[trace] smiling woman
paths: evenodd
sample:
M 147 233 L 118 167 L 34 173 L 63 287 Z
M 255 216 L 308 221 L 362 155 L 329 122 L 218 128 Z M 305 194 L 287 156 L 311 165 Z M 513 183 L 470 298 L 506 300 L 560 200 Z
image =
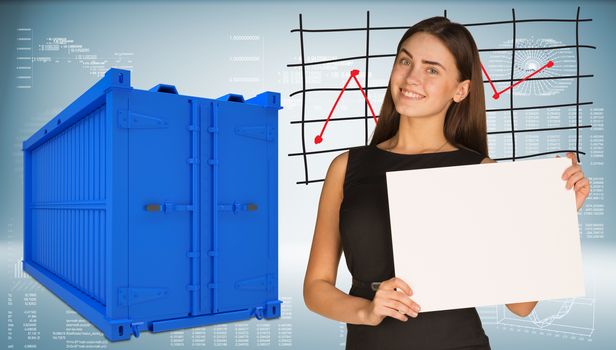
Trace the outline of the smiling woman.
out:
M 322 190 L 310 256 L 304 282 L 304 299 L 308 308 L 326 317 L 348 323 L 346 349 L 491 349 L 476 309 L 470 308 L 420 313 L 422 307 L 412 300 L 413 291 L 407 282 L 395 277 L 385 173 L 390 171 L 465 165 L 493 162 L 488 156 L 485 101 L 479 53 L 472 37 L 466 28 L 443 17 L 434 17 L 420 22 L 410 28 L 401 38 L 377 124 L 370 145 L 353 148 L 335 158 L 330 165 Z M 575 188 L 578 210 L 588 195 L 588 181 L 575 163 L 562 174 L 568 188 Z M 348 294 L 335 287 L 337 271 L 342 251 L 354 282 Z M 511 311 L 520 316 L 529 315 L 536 301 L 506 305 Z M 444 211 L 441 215 L 445 221 L 448 215 Z M 409 255 L 415 247 L 408 247 Z
M 398 54 L 392 70 L 390 81 L 382 106 L 377 128 L 374 133 L 371 144 L 378 144 L 391 138 L 404 153 L 422 153 L 429 150 L 431 142 L 451 147 L 456 144 L 463 145 L 484 155 L 488 155 L 485 103 L 481 66 L 478 50 L 472 36 L 463 26 L 441 17 L 436 17 L 418 23 L 407 31 L 401 39 L 397 49 Z M 438 133 L 424 136 L 412 135 L 412 139 L 422 142 L 417 145 L 427 149 L 413 149 L 411 140 L 399 140 L 396 135 L 408 135 L 407 130 L 412 130 L 414 126 L 423 126 L 420 131 L 417 127 L 415 133 L 428 129 Z M 440 137 L 443 142 L 435 142 Z

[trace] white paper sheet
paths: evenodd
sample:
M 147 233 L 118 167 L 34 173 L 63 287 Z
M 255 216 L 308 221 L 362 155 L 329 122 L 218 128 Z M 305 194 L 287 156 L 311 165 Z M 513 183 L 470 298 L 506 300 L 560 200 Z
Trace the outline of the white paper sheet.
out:
M 574 191 L 566 189 L 561 174 L 572 162 L 566 158 L 532 160 L 390 172 L 386 173 L 396 276 L 408 282 L 414 292 L 412 298 L 422 307 L 422 312 L 518 302 L 583 296 L 585 294 L 578 223 Z

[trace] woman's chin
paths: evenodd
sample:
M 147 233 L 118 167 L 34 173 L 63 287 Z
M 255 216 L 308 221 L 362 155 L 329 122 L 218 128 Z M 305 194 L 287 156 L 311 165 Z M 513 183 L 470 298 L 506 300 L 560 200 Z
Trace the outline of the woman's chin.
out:
M 405 108 L 397 110 L 401 117 L 419 118 L 426 117 L 431 116 L 429 115 L 433 115 L 436 113 L 430 113 L 420 108 Z

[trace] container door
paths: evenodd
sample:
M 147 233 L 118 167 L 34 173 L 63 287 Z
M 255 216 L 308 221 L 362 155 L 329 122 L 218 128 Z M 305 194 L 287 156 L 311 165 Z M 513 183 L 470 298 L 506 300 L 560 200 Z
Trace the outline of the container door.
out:
M 189 290 L 190 278 L 190 267 L 188 255 L 190 244 L 191 197 L 190 192 L 190 133 L 188 129 L 190 116 L 190 105 L 186 99 L 179 96 L 159 92 L 132 91 L 128 111 L 119 118 L 120 127 L 129 128 L 129 170 L 129 191 L 125 194 L 129 203 L 129 286 L 121 291 L 121 300 L 129 305 L 129 315 L 134 320 L 146 319 L 157 320 L 185 316 L 189 314 L 190 300 Z
M 277 222 L 272 222 L 272 218 L 276 218 L 277 185 L 276 162 L 277 152 L 275 139 L 276 131 L 272 124 L 272 112 L 268 113 L 264 108 L 239 102 L 218 103 L 211 114 L 218 141 L 213 140 L 212 144 L 217 144 L 217 188 L 218 211 L 217 218 L 217 232 L 213 233 L 217 247 L 214 258 L 214 269 L 216 274 L 212 290 L 213 313 L 247 309 L 262 306 L 277 289 L 276 276 L 277 242 L 271 242 L 272 232 L 277 230 Z

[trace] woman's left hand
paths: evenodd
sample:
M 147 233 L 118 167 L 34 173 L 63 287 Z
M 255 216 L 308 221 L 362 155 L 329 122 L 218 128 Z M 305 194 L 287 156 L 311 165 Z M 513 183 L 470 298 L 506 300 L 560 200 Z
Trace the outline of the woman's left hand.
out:
M 590 192 L 590 186 L 589 179 L 585 177 L 581 167 L 578 163 L 575 154 L 569 151 L 566 156 L 572 160 L 572 165 L 563 172 L 562 179 L 566 181 L 566 188 L 569 189 L 574 188 L 575 192 L 576 204 L 577 210 L 579 211 Z

